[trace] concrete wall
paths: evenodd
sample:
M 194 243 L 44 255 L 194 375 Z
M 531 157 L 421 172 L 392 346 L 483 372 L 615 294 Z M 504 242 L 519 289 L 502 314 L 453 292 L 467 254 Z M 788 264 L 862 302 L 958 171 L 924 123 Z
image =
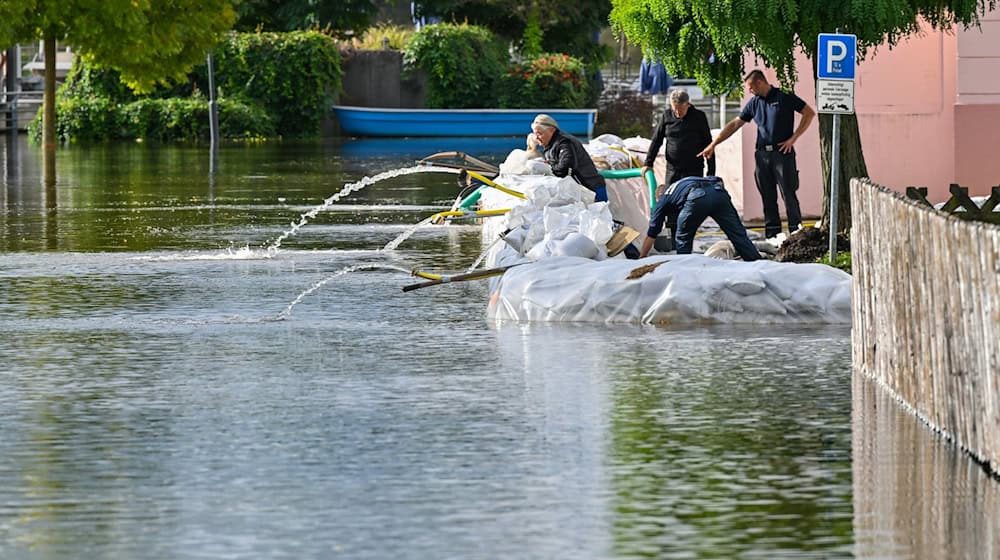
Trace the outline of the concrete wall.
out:
M 988 195 L 991 186 L 1000 184 L 1000 158 L 995 156 L 995 146 L 1000 144 L 1000 135 L 996 123 L 1000 122 L 1000 11 L 984 16 L 982 28 L 948 32 L 934 31 L 925 25 L 922 33 L 909 38 L 890 50 L 884 46 L 859 65 L 856 82 L 856 107 L 869 176 L 878 183 L 900 191 L 911 185 L 928 187 L 930 201 L 947 200 L 950 182 L 969 187 L 972 195 Z M 741 153 L 719 158 L 719 169 L 746 219 L 762 218 L 762 209 L 753 179 L 753 154 L 756 130 L 752 122 L 742 128 L 743 134 L 722 144 L 741 143 Z M 819 126 L 816 122 L 796 144 L 800 174 L 800 200 L 804 215 L 822 215 L 822 184 L 819 154 Z M 799 81 L 794 91 L 815 109 L 815 86 L 811 62 L 804 56 L 798 58 Z M 746 68 L 764 67 L 762 63 L 748 56 Z M 776 83 L 772 72 L 768 77 Z
M 986 15 L 981 22 L 981 29 L 961 30 L 957 35 L 957 99 L 955 107 L 955 183 L 973 187 L 976 194 L 988 194 L 986 187 L 1000 184 L 1000 163 L 995 146 L 1000 145 L 1000 132 L 996 126 L 1000 121 L 1000 9 Z
M 410 77 L 403 74 L 402 52 L 385 50 L 383 51 L 353 51 L 345 53 L 343 83 L 343 89 L 337 104 L 353 106 L 393 108 L 419 108 L 424 106 L 425 78 L 420 74 Z

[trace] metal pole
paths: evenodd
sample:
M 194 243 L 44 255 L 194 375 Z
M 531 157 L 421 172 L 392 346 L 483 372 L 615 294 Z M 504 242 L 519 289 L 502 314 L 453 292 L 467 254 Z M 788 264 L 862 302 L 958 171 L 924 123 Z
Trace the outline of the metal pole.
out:
M 727 122 L 727 95 L 723 93 L 720 97 L 720 113 L 719 124 L 720 128 L 724 128 Z
M 6 77 L 5 81 L 7 94 L 13 94 L 6 97 L 8 111 L 7 122 L 8 127 L 16 133 L 18 126 L 17 92 L 20 90 L 19 77 L 20 60 L 19 51 L 19 47 L 7 49 L 6 68 Z
M 207 56 L 207 62 L 209 86 L 210 131 L 211 150 L 214 155 L 218 147 L 219 134 L 218 125 L 218 114 L 215 93 L 214 76 L 214 72 L 212 55 L 209 53 Z
M 837 247 L 838 211 L 838 182 L 839 160 L 839 151 L 840 137 L 839 139 L 840 115 L 834 112 L 833 119 L 831 162 L 830 197 L 829 251 L 829 258 L 831 266 L 835 263 Z

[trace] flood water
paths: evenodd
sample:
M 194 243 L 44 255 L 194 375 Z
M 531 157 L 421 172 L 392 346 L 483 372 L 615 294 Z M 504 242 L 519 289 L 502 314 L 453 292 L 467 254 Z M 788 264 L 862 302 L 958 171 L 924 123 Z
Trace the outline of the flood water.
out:
M 922 426 L 868 382 L 851 377 L 849 327 L 728 326 L 672 328 L 632 325 L 494 324 L 485 320 L 486 288 L 476 281 L 402 293 L 415 280 L 400 270 L 463 271 L 483 249 L 476 225 L 420 227 L 394 251 L 380 250 L 422 219 L 450 205 L 459 190 L 452 173 L 418 173 L 386 179 L 340 199 L 268 251 L 303 215 L 351 182 L 406 166 L 436 150 L 458 149 L 496 162 L 518 141 L 316 141 L 224 146 L 215 165 L 204 148 L 123 144 L 60 148 L 57 186 L 43 187 L 40 151 L 21 139 L 0 139 L 0 548 L 0 559 L 343 558 L 347 559 L 920 558 L 1000 558 L 1000 483 Z

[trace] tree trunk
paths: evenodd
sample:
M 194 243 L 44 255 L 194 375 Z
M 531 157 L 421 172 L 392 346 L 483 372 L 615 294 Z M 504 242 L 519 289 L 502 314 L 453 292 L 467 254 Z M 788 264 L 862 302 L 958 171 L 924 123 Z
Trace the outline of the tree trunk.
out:
M 54 36 L 47 34 L 44 39 L 44 61 L 45 67 L 43 109 L 43 132 L 42 136 L 43 154 L 44 181 L 47 186 L 56 184 L 56 132 L 55 119 L 56 115 L 55 104 L 56 60 L 56 40 Z
M 836 232 L 850 233 L 851 221 L 850 180 L 856 177 L 869 177 L 860 138 L 860 132 L 856 114 L 840 115 L 840 146 L 838 174 L 838 199 Z M 833 121 L 833 114 L 818 114 L 820 133 L 820 144 L 821 166 L 824 193 L 823 200 L 823 214 L 820 228 L 829 232 L 830 220 L 830 201 L 831 191 L 830 187 Z M 813 76 L 818 76 L 817 67 L 818 59 L 814 48 L 807 54 L 812 62 Z
M 868 173 L 860 138 L 857 116 L 853 114 L 840 116 L 840 147 L 838 175 L 838 198 L 836 231 L 849 233 L 851 225 L 850 179 L 856 177 L 867 177 Z M 824 210 L 820 228 L 829 231 L 830 219 L 830 199 L 831 193 L 830 184 L 833 124 L 833 114 L 819 114 L 821 165 L 824 189 L 823 206 Z

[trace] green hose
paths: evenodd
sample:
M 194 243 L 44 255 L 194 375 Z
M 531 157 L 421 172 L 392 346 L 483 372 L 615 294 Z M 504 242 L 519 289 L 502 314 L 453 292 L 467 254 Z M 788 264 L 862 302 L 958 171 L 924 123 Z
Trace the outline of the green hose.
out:
M 483 190 L 490 187 L 484 184 L 478 187 L 478 188 L 468 195 L 459 203 L 458 208 L 468 210 L 473 205 L 481 198 Z
M 630 169 L 608 170 L 598 170 L 603 177 L 613 179 L 623 179 L 641 177 L 641 168 L 628 168 Z M 651 209 L 655 208 L 657 202 L 656 197 L 657 183 L 652 169 L 646 171 L 645 177 L 650 193 L 650 205 Z

